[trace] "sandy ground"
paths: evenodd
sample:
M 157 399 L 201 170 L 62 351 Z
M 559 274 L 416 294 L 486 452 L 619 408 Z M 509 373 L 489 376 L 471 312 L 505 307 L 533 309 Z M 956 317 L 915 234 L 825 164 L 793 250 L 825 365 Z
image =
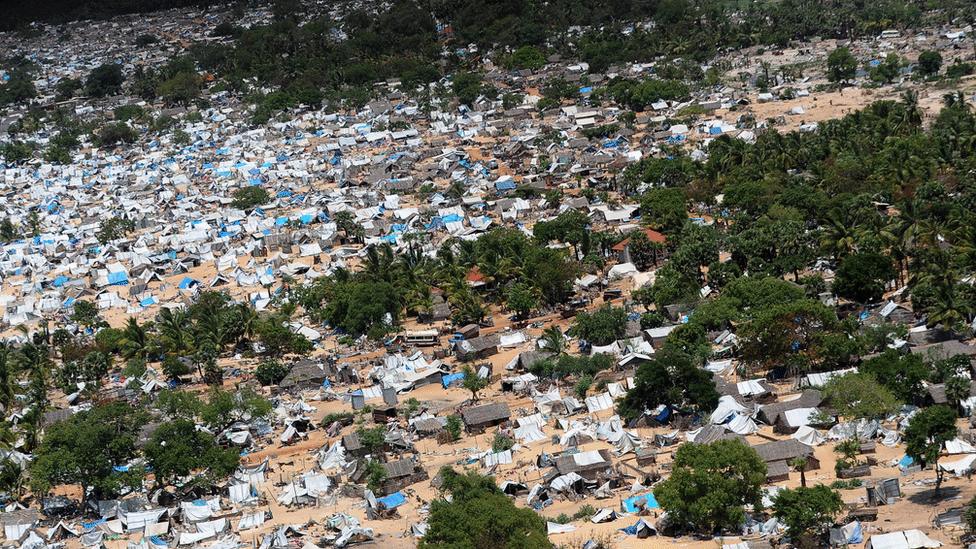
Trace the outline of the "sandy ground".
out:
M 357 518 L 378 535 L 371 545 L 382 547 L 414 547 L 416 542 L 410 533 L 410 526 L 425 520 L 426 504 L 439 495 L 429 479 L 406 488 L 407 503 L 397 509 L 398 518 L 367 521 L 363 500 L 336 496 L 314 507 L 284 508 L 275 501 L 289 480 L 315 468 L 315 452 L 356 428 L 348 427 L 335 437 L 328 437 L 323 429 L 312 430 L 306 439 L 283 447 L 276 436 L 260 442 L 262 448 L 246 456 L 243 461 L 254 465 L 268 458 L 271 467 L 258 509 L 270 511 L 273 518 L 260 528 L 239 533 L 244 543 L 258 545 L 261 537 L 281 525 L 322 523 L 334 513 L 346 513 Z M 878 463 L 871 471 L 871 479 L 900 478 L 904 498 L 898 503 L 880 508 L 878 521 L 864 524 L 866 537 L 876 533 L 913 528 L 920 529 L 949 546 L 958 546 L 958 532 L 939 531 L 932 528 L 932 519 L 940 511 L 962 505 L 976 494 L 976 486 L 967 479 L 947 478 L 943 498 L 937 501 L 931 500 L 933 474 L 930 470 L 903 477 L 892 464 L 904 454 L 904 447 L 890 448 L 878 445 L 877 453 L 871 456 Z M 642 547 L 717 547 L 716 540 L 658 537 L 641 541 L 618 530 L 635 523 L 636 517 L 623 516 L 610 523 L 593 524 L 585 520 L 573 522 L 578 531 L 550 537 L 555 544 L 576 548 L 592 537 L 611 537 L 618 549 Z M 431 479 L 442 466 L 467 467 L 486 473 L 479 463 L 466 465 L 468 457 L 490 448 L 495 429 L 479 435 L 466 435 L 453 444 L 439 444 L 431 438 L 415 441 L 415 448 Z M 532 486 L 545 472 L 535 467 L 535 459 L 543 451 L 553 453 L 563 449 L 547 439 L 519 448 L 512 464 L 498 466 L 492 472 L 498 480 L 516 480 Z M 447 414 L 471 397 L 469 392 L 459 388 L 444 389 L 437 385 L 429 385 L 400 395 L 400 402 L 412 397 L 419 400 L 433 412 Z M 617 490 L 611 499 L 598 500 L 591 496 L 575 501 L 557 497 L 555 504 L 542 511 L 543 516 L 553 518 L 562 513 L 571 515 L 583 504 L 620 511 L 620 501 L 631 495 L 627 487 Z M 510 406 L 514 418 L 534 412 L 531 398 L 502 392 L 498 380 L 480 394 L 481 401 L 504 401 Z M 808 485 L 836 481 L 833 466 L 836 460 L 831 443 L 815 448 L 815 454 L 821 463 L 820 469 L 806 473 Z M 318 423 L 326 414 L 350 410 L 349 405 L 342 401 L 306 401 L 317 409 L 310 416 Z M 523 348 L 504 351 L 490 358 L 497 375 Z M 842 491 L 842 497 L 852 508 L 865 505 L 865 488 Z M 765 426 L 758 434 L 747 438 L 752 445 L 783 437 Z M 307 541 L 316 542 L 326 532 L 322 526 L 313 524 L 305 528 Z M 671 430 L 640 428 L 635 430 L 643 440 L 653 440 L 653 435 Z M 504 315 L 495 314 L 496 326 L 486 332 L 503 330 L 508 327 Z M 581 450 L 611 448 L 607 443 L 598 441 L 581 446 Z M 776 485 L 794 487 L 800 484 L 799 474 L 791 473 L 789 480 Z M 547 436 L 561 433 L 551 418 L 543 430 Z M 126 538 L 107 542 L 110 549 L 125 549 Z M 658 467 L 671 460 L 668 448 L 658 454 Z M 634 465 L 633 454 L 614 459 Z M 594 416 L 605 420 L 613 414 L 608 410 Z M 525 506 L 524 495 L 515 498 L 516 505 Z M 240 509 L 231 508 L 225 513 L 239 516 Z M 566 384 L 561 390 L 567 395 L 572 389 Z M 542 330 L 529 328 L 530 334 L 537 335 Z M 568 322 L 558 318 L 558 324 L 565 326 Z M 241 380 L 227 380 L 229 386 Z M 348 359 L 362 360 L 364 355 Z M 958 458 L 945 456 L 946 461 Z M 556 321 L 551 315 L 546 321 Z M 136 534 L 128 539 L 140 539 Z M 237 518 L 230 520 L 235 527 Z

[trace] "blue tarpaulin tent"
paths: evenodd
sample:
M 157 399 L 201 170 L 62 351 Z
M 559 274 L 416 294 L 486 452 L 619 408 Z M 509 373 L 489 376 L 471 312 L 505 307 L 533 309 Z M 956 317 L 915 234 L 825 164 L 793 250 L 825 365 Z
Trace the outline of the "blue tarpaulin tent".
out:
M 646 493 L 648 494 L 639 495 L 623 500 L 622 504 L 624 511 L 631 513 L 635 513 L 639 511 L 638 505 L 640 505 L 644 508 L 649 509 L 654 509 L 659 508 L 659 505 L 655 498 L 653 493 Z
M 127 273 L 123 272 L 109 272 L 107 278 L 109 285 L 128 285 Z
M 516 189 L 516 183 L 512 180 L 502 180 L 504 181 L 499 181 L 495 183 L 495 187 L 497 191 L 502 192 L 507 191 L 511 191 Z
M 376 499 L 378 502 L 383 504 L 387 509 L 393 509 L 403 504 L 406 500 L 404 495 L 400 492 L 396 492 L 385 497 Z
M 450 374 L 442 375 L 442 384 L 444 388 L 449 387 L 452 383 L 460 381 L 464 379 L 464 373 L 454 373 Z
M 188 289 L 194 286 L 199 284 L 199 281 L 193 279 L 189 277 L 184 277 L 179 284 L 179 289 Z

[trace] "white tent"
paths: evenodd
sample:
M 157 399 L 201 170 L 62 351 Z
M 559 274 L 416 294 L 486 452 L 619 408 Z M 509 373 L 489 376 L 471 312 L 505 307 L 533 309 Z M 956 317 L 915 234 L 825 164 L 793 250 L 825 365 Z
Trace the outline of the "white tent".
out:
M 870 538 L 866 547 L 868 549 L 909 549 L 936 548 L 941 547 L 942 543 L 927 537 L 921 530 L 915 529 L 874 535 Z

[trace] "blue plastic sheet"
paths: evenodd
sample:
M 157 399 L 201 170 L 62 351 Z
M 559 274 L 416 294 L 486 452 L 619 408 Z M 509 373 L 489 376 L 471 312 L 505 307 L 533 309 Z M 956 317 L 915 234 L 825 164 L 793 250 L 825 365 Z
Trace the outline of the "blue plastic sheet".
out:
M 626 512 L 635 513 L 639 511 L 638 504 L 641 504 L 643 508 L 650 509 L 655 509 L 660 507 L 653 493 L 645 494 L 634 496 L 623 501 L 623 507 Z

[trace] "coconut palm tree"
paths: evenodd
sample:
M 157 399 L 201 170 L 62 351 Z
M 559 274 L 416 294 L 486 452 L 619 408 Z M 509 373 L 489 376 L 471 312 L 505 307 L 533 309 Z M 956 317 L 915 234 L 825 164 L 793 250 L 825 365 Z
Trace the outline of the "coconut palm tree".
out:
M 157 316 L 155 325 L 162 344 L 167 351 L 178 356 L 182 356 L 186 353 L 192 351 L 193 339 L 188 316 L 185 310 L 177 309 L 163 308 Z
M 11 350 L 6 341 L 0 341 L 0 405 L 5 411 L 9 410 L 15 399 L 14 388 L 16 380 L 15 367 L 14 360 L 11 359 Z
M 559 327 L 554 325 L 551 325 L 544 330 L 540 339 L 543 343 L 543 347 L 550 352 L 557 356 L 563 355 L 566 351 L 566 339 Z
M 803 456 L 799 456 L 789 461 L 790 467 L 795 471 L 800 473 L 801 487 L 806 487 L 805 470 L 808 462 L 807 457 Z
M 152 348 L 153 344 L 150 336 L 144 326 L 140 326 L 138 322 L 135 318 L 131 317 L 127 319 L 121 342 L 122 353 L 125 358 L 135 358 L 146 360 L 152 353 Z

